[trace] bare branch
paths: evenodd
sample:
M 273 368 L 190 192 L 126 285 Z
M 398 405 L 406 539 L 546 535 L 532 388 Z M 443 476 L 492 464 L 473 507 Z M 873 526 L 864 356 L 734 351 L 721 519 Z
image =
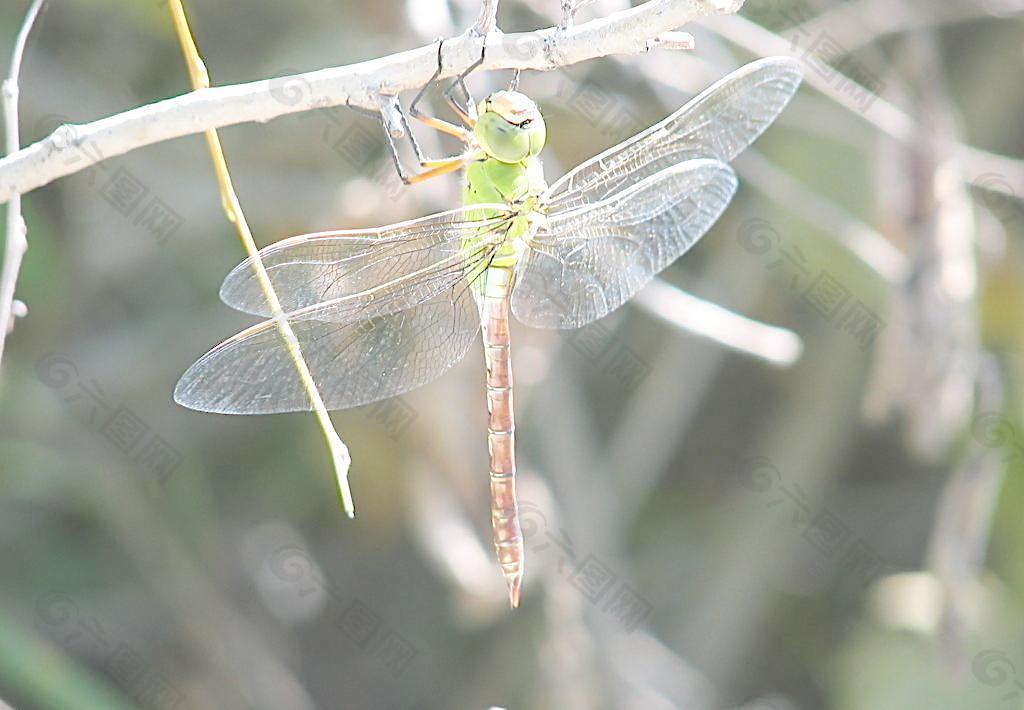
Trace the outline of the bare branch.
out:
M 265 122 L 280 116 L 319 108 L 346 105 L 378 111 L 377 95 L 398 93 L 423 86 L 437 69 L 437 43 L 365 62 L 243 84 L 204 89 L 148 105 L 87 124 L 63 127 L 47 138 L 0 160 L 0 203 L 104 160 L 155 143 L 244 122 Z M 656 45 L 657 36 L 708 15 L 735 13 L 744 0 L 650 0 L 644 4 L 566 29 L 553 27 L 527 33 L 505 34 L 495 30 L 485 38 L 471 31 L 444 41 L 442 69 L 437 79 L 456 76 L 479 59 L 485 41 L 487 50 L 479 70 L 522 69 L 549 70 L 608 55 L 641 53 Z
M 560 28 L 566 29 L 572 26 L 574 19 L 576 13 L 585 6 L 590 4 L 595 0 L 561 0 L 561 19 Z
M 499 0 L 483 0 L 480 14 L 475 24 L 471 27 L 470 31 L 475 33 L 480 36 L 486 36 L 497 29 L 496 19 Z
M 819 71 L 817 65 L 814 71 L 804 72 L 807 83 L 845 108 L 859 115 L 866 121 L 902 144 L 911 145 L 918 139 L 921 128 L 906 111 L 873 92 L 877 87 L 864 86 L 849 79 L 842 84 L 835 82 L 833 73 Z M 1019 198 L 1024 195 L 1024 161 L 993 154 L 959 142 L 953 146 L 957 158 L 962 161 L 970 182 L 982 188 Z M 739 17 L 729 24 L 717 23 L 713 28 L 720 36 L 756 54 L 763 56 L 786 55 L 802 61 L 808 61 L 807 48 L 800 45 L 800 36 L 783 37 L 745 18 Z M 992 181 L 993 173 L 1000 179 Z M 810 60 L 820 63 L 819 58 Z
M 918 2 L 894 3 L 890 0 L 857 0 L 838 5 L 795 27 L 789 32 L 792 36 L 815 37 L 826 36 L 847 55 L 858 51 L 865 46 L 894 34 L 929 28 L 936 28 L 992 17 L 991 9 L 978 2 L 946 3 Z M 1024 3 L 1019 0 L 1010 0 L 1001 4 L 1000 15 L 1006 17 L 1024 13 Z
M 632 302 L 643 310 L 673 326 L 713 341 L 732 350 L 761 359 L 778 367 L 792 366 L 799 358 L 803 350 L 802 338 L 793 331 L 752 320 L 690 294 L 674 286 L 659 277 L 635 296 Z
M 0 358 L 2 358 L 6 335 L 13 326 L 12 308 L 14 301 L 15 287 L 23 256 L 27 250 L 27 230 L 21 211 L 20 195 L 12 195 L 6 217 L 6 237 L 4 259 L 0 275 Z M 17 152 L 20 146 L 19 117 L 18 110 L 20 69 L 28 35 L 46 0 L 35 0 L 30 7 L 15 41 L 9 74 L 2 86 L 2 100 L 6 134 L 6 151 L 8 155 Z M 18 310 L 24 312 L 24 305 Z
M 786 206 L 803 221 L 818 228 L 830 236 L 890 284 L 903 283 L 911 267 L 906 257 L 884 235 L 831 200 L 809 188 L 756 150 L 748 150 L 741 159 L 740 174 L 754 186 L 775 201 Z
M 651 43 L 651 48 L 661 48 L 675 50 L 693 50 L 695 47 L 695 40 L 692 34 L 684 32 L 666 32 L 655 38 Z
M 405 123 L 397 97 L 380 93 L 377 97 L 377 106 L 384 128 L 393 139 L 401 139 L 406 135 Z

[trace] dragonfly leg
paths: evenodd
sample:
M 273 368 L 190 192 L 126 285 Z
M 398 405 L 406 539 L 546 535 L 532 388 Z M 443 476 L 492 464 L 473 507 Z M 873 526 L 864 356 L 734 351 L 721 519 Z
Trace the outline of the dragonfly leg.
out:
M 464 128 L 447 121 L 426 114 L 417 107 L 427 91 L 436 81 L 442 70 L 441 49 L 443 45 L 443 40 L 439 40 L 438 49 L 438 58 L 437 67 L 434 73 L 428 81 L 419 91 L 409 106 L 409 112 L 414 118 L 435 129 L 458 138 L 465 143 L 469 143 L 472 135 Z M 462 112 L 456 108 L 456 114 L 462 118 Z M 444 97 L 448 98 L 447 91 Z
M 402 126 L 412 145 L 421 170 L 411 174 L 404 168 L 398 154 L 398 150 L 391 133 L 387 128 L 381 116 L 381 120 L 388 148 L 400 178 L 405 185 L 415 184 L 460 169 L 469 161 L 468 153 L 464 153 L 454 156 L 437 159 L 428 158 L 424 155 L 409 126 L 404 113 L 399 105 Z
M 409 123 L 400 103 L 396 103 L 398 122 L 403 134 L 408 137 L 420 167 L 426 169 L 416 173 L 410 173 L 402 163 L 395 140 L 382 112 L 369 110 L 362 107 L 350 105 L 349 107 L 374 118 L 379 121 L 386 139 L 386 144 L 400 178 L 406 184 L 412 184 L 453 171 L 463 166 L 466 161 L 466 153 L 455 156 L 437 159 L 429 158 L 424 154 L 410 127 Z
M 407 185 L 416 184 L 423 181 L 458 170 L 469 161 L 469 157 L 465 154 L 439 159 L 428 159 L 418 153 L 419 164 L 422 169 L 418 172 L 410 174 L 404 167 L 399 156 L 394 140 L 385 125 L 385 134 L 388 148 L 397 171 L 402 182 Z
M 486 44 L 481 51 L 481 56 L 461 73 L 453 81 L 444 92 L 444 97 L 454 112 L 468 128 L 473 128 L 477 122 L 476 105 L 465 82 L 466 77 L 479 66 L 483 63 L 486 51 Z M 457 88 L 461 90 L 465 106 L 461 105 L 458 98 L 453 94 Z
M 397 106 L 401 131 L 408 139 L 421 170 L 411 174 L 402 164 L 395 141 L 382 113 L 376 115 L 383 125 L 388 148 L 399 176 L 405 184 L 413 184 L 457 170 L 465 165 L 469 160 L 467 153 L 445 158 L 435 159 L 426 156 L 409 125 L 405 111 L 399 102 Z M 472 133 L 465 128 L 426 114 L 418 106 L 428 88 L 434 84 L 442 71 L 442 51 L 443 40 L 438 41 L 438 63 L 434 73 L 415 96 L 408 109 L 409 114 L 421 122 L 435 129 L 458 138 L 467 145 L 472 143 L 473 139 Z M 482 62 L 483 56 L 455 80 L 463 83 L 463 88 L 468 96 L 463 77 Z M 463 112 L 455 111 L 462 118 Z M 475 124 L 475 115 L 471 118 Z M 476 109 L 471 109 L 474 115 Z M 472 114 L 464 113 L 468 117 Z
M 449 158 L 432 161 L 428 161 L 434 166 L 410 176 L 402 176 L 404 184 L 415 184 L 442 175 L 455 171 L 461 168 L 469 161 L 466 156 L 460 155 Z

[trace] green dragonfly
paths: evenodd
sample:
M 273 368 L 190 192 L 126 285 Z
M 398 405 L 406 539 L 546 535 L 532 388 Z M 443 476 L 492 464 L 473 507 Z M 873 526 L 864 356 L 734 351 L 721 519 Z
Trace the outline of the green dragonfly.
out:
M 784 108 L 802 82 L 798 63 L 788 58 L 766 58 L 747 65 L 725 77 L 661 122 L 592 158 L 548 186 L 538 156 L 545 142 L 545 124 L 537 105 L 524 94 L 511 90 L 493 93 L 477 105 L 450 100 L 462 126 L 412 111 L 418 119 L 465 142 L 466 151 L 452 158 L 427 161 L 417 149 L 422 171 L 409 176 L 395 157 L 399 172 L 408 184 L 464 168 L 463 207 L 375 229 L 327 231 L 293 237 L 268 246 L 259 252 L 327 408 L 347 409 L 395 396 L 432 381 L 462 359 L 483 328 L 493 542 L 513 608 L 519 603 L 524 567 L 524 545 L 515 492 L 514 426 L 509 311 L 525 325 L 542 328 L 575 329 L 611 313 L 690 248 L 712 227 L 734 195 L 738 179 L 727 163 L 758 137 Z M 272 317 L 215 346 L 186 371 L 173 392 L 177 403 L 201 411 L 234 414 L 264 414 L 312 409 Z M 219 294 L 227 305 L 258 316 L 273 316 L 248 259 L 228 274 Z

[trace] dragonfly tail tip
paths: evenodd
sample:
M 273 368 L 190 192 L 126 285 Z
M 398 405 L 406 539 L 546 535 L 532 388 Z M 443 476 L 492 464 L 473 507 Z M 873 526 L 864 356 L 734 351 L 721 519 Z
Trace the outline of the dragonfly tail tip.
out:
M 511 608 L 515 609 L 519 607 L 522 582 L 522 574 L 511 576 L 506 579 L 509 591 L 509 597 Z

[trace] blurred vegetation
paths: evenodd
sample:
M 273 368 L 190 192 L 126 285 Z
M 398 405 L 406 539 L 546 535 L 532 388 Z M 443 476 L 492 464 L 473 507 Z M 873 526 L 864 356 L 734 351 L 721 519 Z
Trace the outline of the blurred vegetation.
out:
M 794 330 L 805 340 L 802 360 L 786 371 L 728 351 L 628 307 L 576 334 L 514 329 L 522 497 L 529 538 L 524 606 L 511 614 L 489 546 L 482 354 L 476 351 L 443 379 L 390 403 L 334 414 L 352 453 L 356 522 L 338 512 L 323 441 L 311 416 L 223 417 L 182 410 L 170 398 L 177 376 L 206 349 L 250 322 L 219 303 L 216 289 L 242 253 L 223 213 L 201 135 L 142 149 L 34 191 L 24 201 L 30 243 L 17 293 L 31 311 L 9 338 L 0 385 L 0 696 L 15 708 L 582 708 L 998 710 L 1024 707 L 1024 498 L 1021 397 L 1024 380 L 1024 210 L 1020 194 L 1024 89 L 1019 79 L 1023 4 L 1013 0 L 749 1 L 741 16 L 694 27 L 697 51 L 598 60 L 560 72 L 522 75 L 521 89 L 537 98 L 550 126 L 545 165 L 549 179 L 660 118 L 759 51 L 726 30 L 759 25 L 807 48 L 824 39 L 839 47 L 838 66 L 869 75 L 921 130 L 901 143 L 813 88 L 805 88 L 780 120 L 737 165 L 743 184 L 731 208 L 699 247 L 664 273 L 666 280 L 744 315 Z M 401 189 L 374 121 L 336 108 L 221 132 L 242 204 L 261 245 L 303 231 L 389 223 L 458 204 L 457 178 Z M 62 123 L 89 121 L 188 90 L 164 2 L 53 0 L 32 35 L 22 72 L 22 138 L 39 141 Z M 462 31 L 477 14 L 476 0 L 385 0 L 373 3 L 192 0 L 191 21 L 215 85 L 383 56 Z M 825 279 L 879 322 L 877 338 L 822 312 L 814 280 Z M 548 26 L 559 18 L 555 0 L 503 0 L 498 23 L 508 31 Z M 909 266 L 905 281 L 889 280 L 847 248 L 873 235 L 896 247 Z M 626 620 L 577 573 L 602 570 L 634 593 L 645 613 Z M 28 2 L 0 5 L 0 56 L 7 57 Z M 962 144 L 1014 158 L 1006 174 L 963 153 Z M 478 96 L 508 83 L 503 73 L 470 77 Z M 580 22 L 626 6 L 609 0 L 584 8 Z M 156 231 L 143 216 L 154 204 L 173 227 Z M 435 155 L 454 146 L 424 132 L 426 148 Z M 804 55 L 808 74 L 819 70 L 814 52 Z M 629 372 L 609 365 L 625 351 Z

